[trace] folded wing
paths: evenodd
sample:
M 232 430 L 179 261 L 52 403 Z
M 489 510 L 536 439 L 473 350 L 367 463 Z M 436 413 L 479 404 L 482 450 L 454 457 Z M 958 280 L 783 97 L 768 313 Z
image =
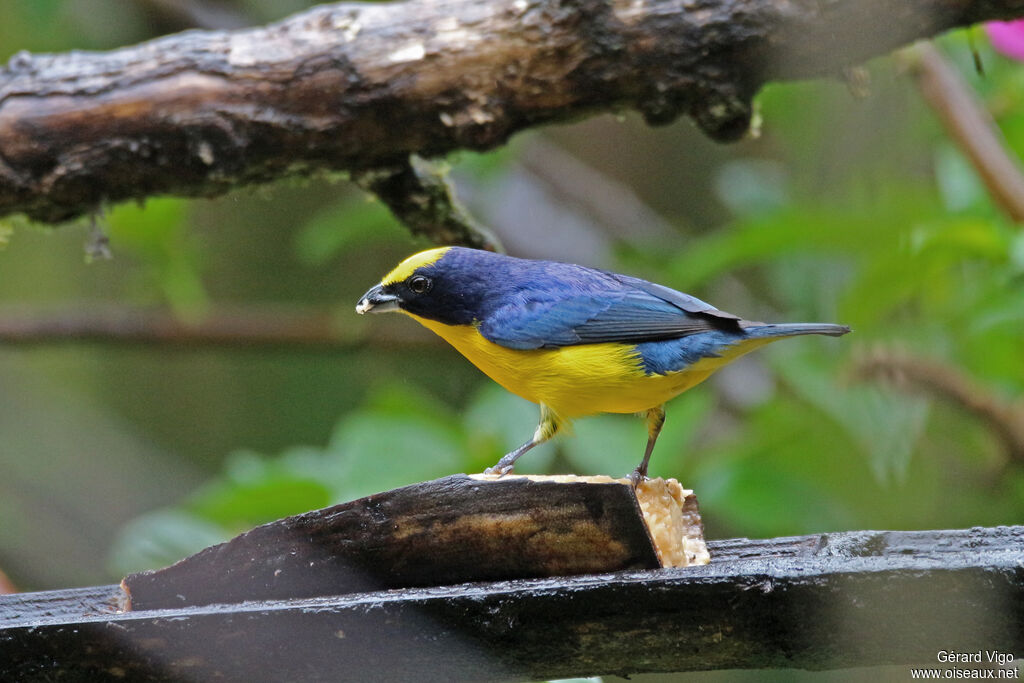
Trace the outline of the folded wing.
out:
M 677 338 L 711 330 L 740 331 L 739 319 L 687 294 L 635 278 L 581 268 L 587 278 L 552 280 L 545 288 L 531 287 L 501 306 L 491 311 L 479 323 L 479 330 L 484 337 L 502 346 L 517 349 L 554 348 L 573 345 L 611 342 L 634 343 Z

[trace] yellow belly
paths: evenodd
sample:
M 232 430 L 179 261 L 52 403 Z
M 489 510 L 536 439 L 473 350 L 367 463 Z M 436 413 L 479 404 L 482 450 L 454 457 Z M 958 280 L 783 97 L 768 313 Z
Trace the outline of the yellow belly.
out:
M 545 404 L 560 417 L 571 418 L 605 412 L 616 413 L 637 413 L 656 407 L 701 382 L 716 370 L 749 349 L 722 357 L 705 359 L 682 371 L 665 375 L 646 375 L 634 345 L 615 343 L 588 344 L 551 349 L 517 350 L 506 348 L 487 340 L 473 326 L 451 326 L 408 314 L 443 338 L 492 379 L 511 392 L 533 402 Z

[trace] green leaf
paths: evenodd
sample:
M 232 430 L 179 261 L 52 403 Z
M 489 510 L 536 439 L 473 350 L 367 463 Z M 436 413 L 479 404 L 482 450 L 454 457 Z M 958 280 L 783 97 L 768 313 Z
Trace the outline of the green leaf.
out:
M 1020 231 L 1014 236 L 1008 249 L 1009 259 L 1014 272 L 1019 275 L 1024 273 L 1024 231 Z
M 451 155 L 448 159 L 453 166 L 453 175 L 470 177 L 478 181 L 482 180 L 495 182 L 521 154 L 522 144 L 518 139 L 513 139 L 507 144 L 484 153 L 467 150 L 461 150 Z
M 113 575 L 122 576 L 130 573 L 165 567 L 206 547 L 228 540 L 233 535 L 221 527 L 187 512 L 171 509 L 152 512 L 135 519 L 124 527 L 112 546 L 109 561 Z
M 963 217 L 944 217 L 938 220 L 917 224 L 911 233 L 911 255 L 918 259 L 935 259 L 948 263 L 976 259 L 984 260 L 993 264 L 1004 264 L 1008 258 L 1011 242 L 1008 235 L 1000 231 L 996 225 L 990 220 L 973 216 Z
M 226 475 L 209 483 L 191 496 L 186 505 L 187 509 L 197 516 L 231 529 L 240 531 L 259 524 L 325 506 L 331 502 L 331 489 L 313 472 L 295 467 L 295 460 L 286 457 L 271 459 L 244 452 L 232 454 L 228 459 Z
M 946 208 L 952 212 L 963 211 L 983 205 L 988 202 L 988 196 L 974 169 L 958 150 L 951 145 L 946 144 L 938 147 L 935 153 L 935 174 L 937 184 Z
M 524 443 L 532 437 L 539 420 L 539 411 L 537 406 L 505 390 L 496 384 L 488 382 L 481 385 L 481 389 L 471 400 L 464 414 L 462 424 L 468 446 L 470 461 L 466 464 L 470 470 L 479 471 L 496 463 L 499 458 Z M 544 444 L 531 450 L 524 461 L 523 470 L 531 472 L 546 472 L 554 454 L 553 444 Z
M 406 237 L 406 231 L 383 203 L 370 195 L 350 197 L 319 212 L 306 222 L 295 237 L 295 250 L 300 261 L 311 266 L 322 265 L 339 253 L 363 245 L 392 240 L 399 236 Z
M 735 466 L 716 468 L 717 478 L 710 478 L 706 470 L 695 482 L 694 486 L 704 511 L 713 510 L 727 519 L 729 525 L 752 537 L 772 537 L 781 534 L 797 534 L 856 528 L 855 516 L 817 482 L 796 475 L 792 471 L 781 470 L 763 453 L 756 453 Z
M 787 176 L 785 168 L 779 162 L 757 159 L 740 159 L 724 163 L 719 169 L 714 184 L 716 193 L 722 202 L 731 209 L 734 214 L 740 216 L 754 216 L 781 209 L 788 203 Z
M 436 407 L 436 401 L 397 387 L 390 387 L 380 391 L 369 403 L 369 407 L 351 414 L 342 420 L 331 439 L 326 455 L 337 462 L 338 480 L 333 494 L 335 499 L 342 500 L 359 497 L 424 480 L 445 476 L 459 471 L 467 459 L 466 446 L 453 418 Z
M 627 476 L 641 462 L 647 442 L 646 416 L 622 415 L 599 415 L 579 419 L 575 425 L 575 435 L 564 440 L 562 447 L 578 472 L 582 474 L 605 474 L 615 477 Z M 666 421 L 653 452 L 649 470 L 651 476 L 685 478 L 681 471 L 686 466 L 702 422 L 712 408 L 711 388 L 696 389 L 670 402 L 666 407 Z
M 822 358 L 791 351 L 774 353 L 770 357 L 773 366 L 786 381 L 791 390 L 805 400 L 808 406 L 823 412 L 844 429 L 862 448 L 878 481 L 884 484 L 904 481 L 911 457 L 925 429 L 929 412 L 929 402 L 924 399 L 883 390 L 874 386 L 839 384 L 839 373 L 833 364 L 827 364 Z
M 597 415 L 579 419 L 574 426 L 575 434 L 565 438 L 562 447 L 572 463 L 575 471 L 581 474 L 594 475 L 603 474 L 618 478 L 626 475 L 634 469 L 642 458 L 647 440 L 647 432 L 644 418 L 630 415 Z
M 159 290 L 166 301 L 181 315 L 194 318 L 208 307 L 208 299 L 200 274 L 200 250 L 193 240 L 189 231 L 185 201 L 171 198 L 157 198 L 147 201 L 145 205 L 127 203 L 118 205 L 111 210 L 107 218 L 111 243 L 117 249 L 126 249 L 137 255 L 142 263 L 145 277 Z

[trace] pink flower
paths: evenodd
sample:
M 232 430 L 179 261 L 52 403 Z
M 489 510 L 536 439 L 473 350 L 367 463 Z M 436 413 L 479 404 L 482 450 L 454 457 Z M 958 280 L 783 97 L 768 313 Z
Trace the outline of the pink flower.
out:
M 1009 57 L 1024 62 L 1024 19 L 1005 22 L 989 22 L 984 25 L 993 46 L 997 51 Z

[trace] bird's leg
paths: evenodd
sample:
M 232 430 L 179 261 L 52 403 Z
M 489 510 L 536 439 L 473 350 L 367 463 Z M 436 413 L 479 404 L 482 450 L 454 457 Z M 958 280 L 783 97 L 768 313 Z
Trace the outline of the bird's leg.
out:
M 561 425 L 557 415 L 550 410 L 546 405 L 540 404 L 541 415 L 539 424 L 531 440 L 505 455 L 493 466 L 486 469 L 484 474 L 493 474 L 504 475 L 511 472 L 518 458 L 534 447 L 552 438 L 557 432 Z
M 648 464 L 657 439 L 664 424 L 666 415 L 664 405 L 647 410 L 647 421 L 649 437 L 644 456 L 641 462 L 628 478 L 633 482 L 634 488 L 642 481 L 647 479 Z

